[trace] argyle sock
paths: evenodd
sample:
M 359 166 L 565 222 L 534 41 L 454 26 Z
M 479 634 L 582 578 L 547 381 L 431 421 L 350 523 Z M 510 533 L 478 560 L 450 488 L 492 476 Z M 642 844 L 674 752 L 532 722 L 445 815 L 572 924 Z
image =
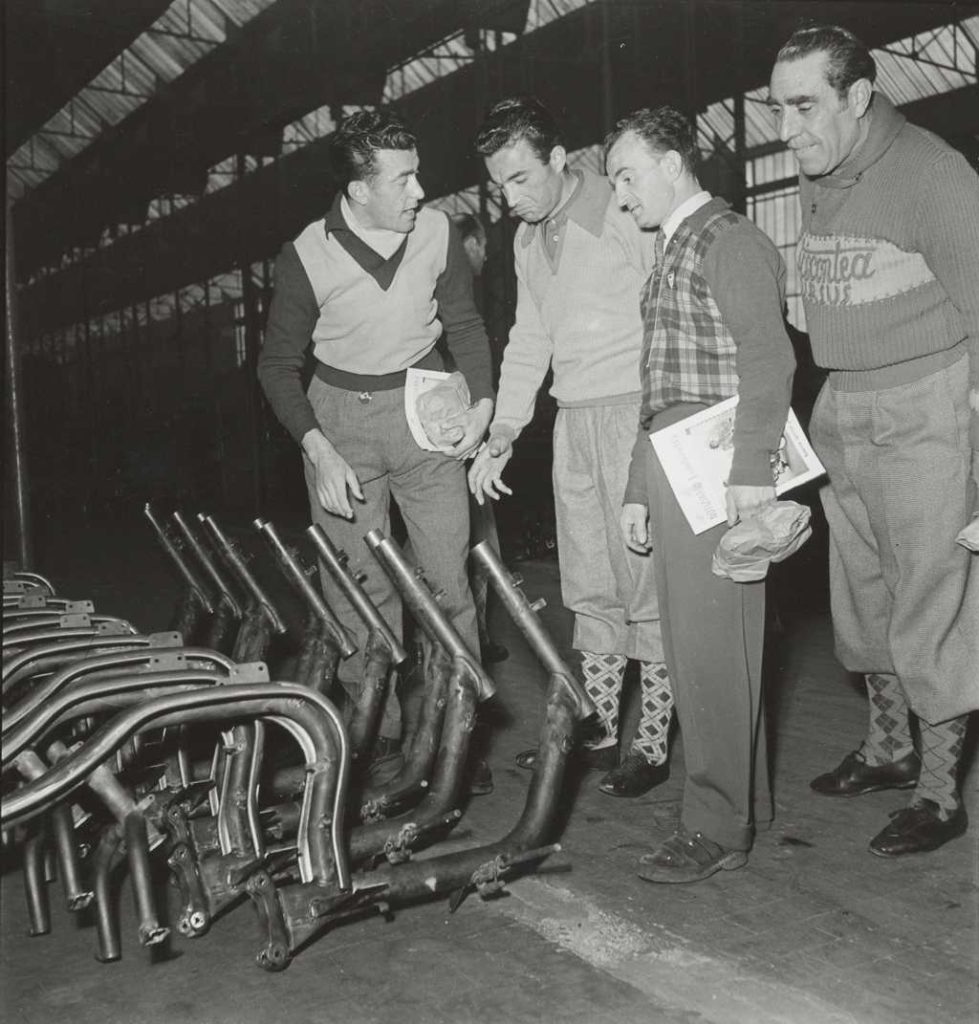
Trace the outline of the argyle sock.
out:
M 640 754 L 650 763 L 658 765 L 666 762 L 668 736 L 674 705 L 672 690 L 666 665 L 662 663 L 642 661 L 640 672 L 641 694 L 641 714 L 636 735 L 633 739 L 630 752 Z
M 906 699 L 897 677 L 891 674 L 873 673 L 865 675 L 865 679 L 869 702 L 869 726 L 867 738 L 862 747 L 862 753 L 868 765 L 882 765 L 898 761 L 913 751 L 913 743 L 910 731 L 909 710 Z
M 611 654 L 599 654 L 581 651 L 581 669 L 584 686 L 596 709 L 602 736 L 586 743 L 590 749 L 599 749 L 617 743 L 619 707 L 623 678 L 627 661 L 624 656 Z
M 919 718 L 921 766 L 918 782 L 912 800 L 927 799 L 935 802 L 948 815 L 956 810 L 960 802 L 958 793 L 957 776 L 958 763 L 962 751 L 968 716 L 964 715 L 936 725 L 930 725 Z

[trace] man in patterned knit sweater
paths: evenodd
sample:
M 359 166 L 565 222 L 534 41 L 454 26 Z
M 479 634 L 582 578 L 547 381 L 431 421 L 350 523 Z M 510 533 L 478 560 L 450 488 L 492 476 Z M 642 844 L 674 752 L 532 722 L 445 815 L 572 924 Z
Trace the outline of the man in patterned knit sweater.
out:
M 644 394 L 620 522 L 626 543 L 636 551 L 654 550 L 664 646 L 683 740 L 686 775 L 680 828 L 653 852 L 640 857 L 639 876 L 648 882 L 689 883 L 745 865 L 756 829 L 767 827 L 772 817 L 762 704 L 762 666 L 765 602 L 765 582 L 739 583 L 711 573 L 712 556 L 726 527 L 722 524 L 695 536 L 670 488 L 648 435 L 737 394 L 732 463 L 726 495 L 729 526 L 775 500 L 772 460 L 785 425 L 795 362 L 783 319 L 785 267 L 774 245 L 755 225 L 701 188 L 695 173 L 697 150 L 690 122 L 675 109 L 640 110 L 622 119 L 606 141 L 607 171 L 618 200 L 644 229 L 657 228 L 655 266 L 642 294 L 644 337 L 640 366 Z
M 516 233 L 514 250 L 518 289 L 516 317 L 503 358 L 497 408 L 487 445 L 470 470 L 470 487 L 479 501 L 512 492 L 500 479 L 519 433 L 532 418 L 536 395 L 550 366 L 553 371 L 552 392 L 559 406 L 554 432 L 553 478 L 562 599 L 575 616 L 573 646 L 580 654 L 582 679 L 598 710 L 600 730 L 580 755 L 586 767 L 608 769 L 598 788 L 612 796 L 634 797 L 666 779 L 667 740 L 672 714 L 672 697 L 662 650 L 651 558 L 627 551 L 617 527 L 639 399 L 636 369 L 642 333 L 636 298 L 648 272 L 651 246 L 628 216 L 618 209 L 606 179 L 586 171 L 570 171 L 553 117 L 535 97 L 518 97 L 497 102 L 477 135 L 476 147 L 512 213 L 524 222 Z M 617 731 L 623 675 L 629 658 L 640 661 L 641 717 L 629 754 L 617 765 Z M 518 754 L 518 765 L 531 767 L 535 751 Z
M 779 53 L 770 81 L 770 106 L 801 170 L 802 233 L 798 250 L 799 275 L 815 362 L 831 371 L 811 417 L 812 442 L 829 472 L 822 498 L 830 528 L 831 594 L 837 656 L 849 670 L 864 674 L 871 706 L 868 738 L 833 770 L 812 780 L 812 789 L 829 796 L 853 796 L 877 790 L 913 788 L 911 800 L 870 843 L 870 852 L 887 857 L 935 849 L 967 829 L 956 776 L 969 712 L 979 708 L 979 563 L 954 540 L 975 509 L 979 453 L 979 179 L 963 157 L 932 134 L 909 124 L 874 86 L 876 64 L 864 45 L 843 28 L 818 26 L 796 31 Z M 917 716 L 920 751 L 915 751 L 908 711 Z
M 349 557 L 351 571 L 365 573 L 364 587 L 390 625 L 400 631 L 401 603 L 385 572 L 367 550 L 363 536 L 374 527 L 388 533 L 391 496 L 399 505 L 413 550 L 429 581 L 444 593 L 443 606 L 470 651 L 478 651 L 475 610 L 467 579 L 469 521 L 464 459 L 481 441 L 492 412 L 491 364 L 486 333 L 473 301 L 470 270 L 460 237 L 444 213 L 423 207 L 415 136 L 395 114 L 380 109 L 352 114 L 333 133 L 332 150 L 343 187 L 325 218 L 314 222 L 283 248 L 275 268 L 275 292 L 258 369 L 263 388 L 278 418 L 302 447 L 312 518 Z M 456 366 L 466 378 L 474 404 L 460 422 L 462 436 L 450 454 L 422 450 L 412 438 L 404 411 L 405 368 L 444 369 L 436 343 L 444 328 Z M 366 637 L 363 623 L 325 571 L 320 574 L 326 598 L 359 645 L 359 653 L 340 666 L 340 681 L 356 700 Z M 383 710 L 375 756 L 395 758 L 401 726 L 398 701 L 390 694 Z M 311 341 L 316 365 L 307 394 L 301 386 L 301 370 Z

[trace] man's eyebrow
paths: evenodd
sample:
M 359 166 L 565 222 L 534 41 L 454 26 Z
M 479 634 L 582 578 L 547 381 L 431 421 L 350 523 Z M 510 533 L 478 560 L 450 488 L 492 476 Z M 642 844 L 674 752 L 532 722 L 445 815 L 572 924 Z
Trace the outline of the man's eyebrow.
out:
M 797 106 L 803 103 L 809 103 L 814 102 L 815 98 L 811 95 L 803 94 L 796 96 L 789 96 L 783 101 L 776 100 L 769 94 L 766 100 L 767 105 L 771 106 L 786 105 L 790 105 Z

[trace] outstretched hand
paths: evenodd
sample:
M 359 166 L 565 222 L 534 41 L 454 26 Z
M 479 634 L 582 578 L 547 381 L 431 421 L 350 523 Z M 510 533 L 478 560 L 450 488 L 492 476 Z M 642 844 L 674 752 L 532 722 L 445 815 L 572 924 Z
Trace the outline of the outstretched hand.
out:
M 512 456 L 512 442 L 502 435 L 492 435 L 486 445 L 479 451 L 468 473 L 469 488 L 479 505 L 484 505 L 485 495 L 497 501 L 503 494 L 512 495 L 512 490 L 502 482 L 502 472 Z

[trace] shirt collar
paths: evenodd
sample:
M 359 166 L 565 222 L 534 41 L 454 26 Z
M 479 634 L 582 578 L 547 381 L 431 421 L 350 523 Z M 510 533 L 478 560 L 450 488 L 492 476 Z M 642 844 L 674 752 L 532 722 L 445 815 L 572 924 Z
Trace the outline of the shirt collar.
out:
M 324 229 L 327 236 L 334 231 L 350 230 L 348 225 L 345 220 L 341 211 L 341 204 L 344 197 L 342 191 L 338 191 L 335 195 L 331 206 L 324 219 Z
M 570 173 L 577 179 L 577 186 L 573 194 L 557 212 L 543 222 L 561 223 L 570 219 L 596 237 L 600 237 L 604 226 L 605 214 L 612 197 L 612 190 L 606 178 L 587 171 L 577 170 Z M 526 225 L 523 237 L 523 247 L 528 246 L 534 238 L 536 225 Z
M 387 258 L 400 247 L 403 241 L 403 233 L 382 229 L 368 229 L 359 223 L 349 201 L 345 195 L 341 195 L 340 211 L 347 228 L 367 245 Z
M 660 229 L 663 235 L 664 248 L 683 221 L 688 217 L 710 201 L 712 197 L 708 191 L 702 190 L 686 200 L 665 219 Z

